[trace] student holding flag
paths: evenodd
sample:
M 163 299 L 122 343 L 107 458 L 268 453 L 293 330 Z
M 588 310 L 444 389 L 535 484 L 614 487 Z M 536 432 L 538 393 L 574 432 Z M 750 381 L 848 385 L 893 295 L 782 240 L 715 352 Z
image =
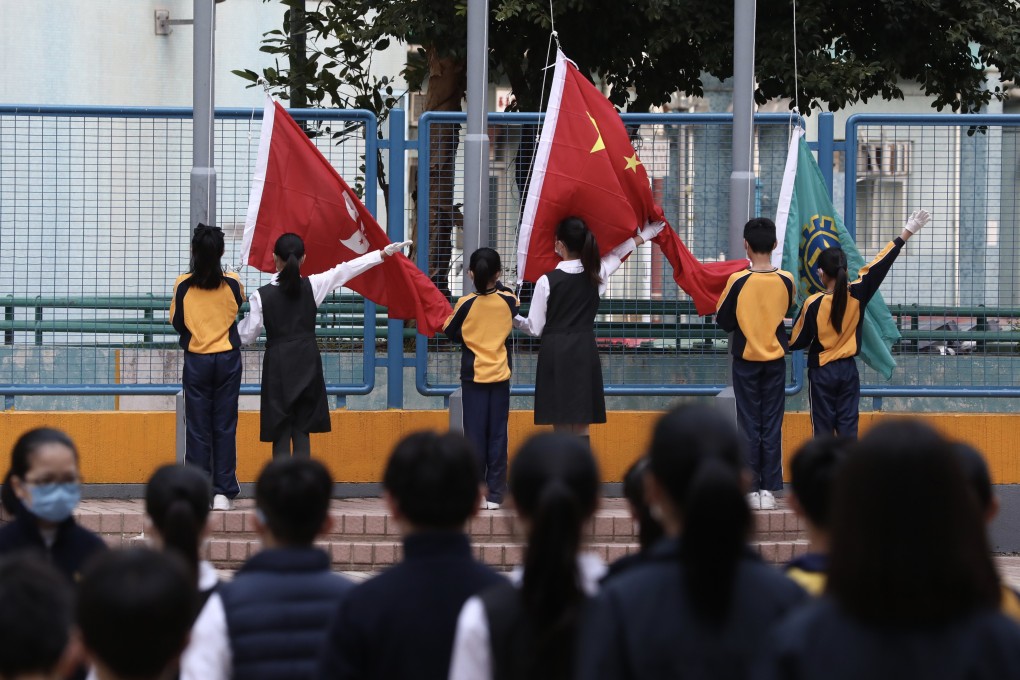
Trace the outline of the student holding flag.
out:
M 822 251 L 817 258 L 817 273 L 825 289 L 812 295 L 806 300 L 794 325 L 790 350 L 808 349 L 809 397 L 814 435 L 834 435 L 856 438 L 858 431 L 860 389 L 859 374 L 854 357 L 860 353 L 863 323 L 866 309 L 906 242 L 930 220 L 930 214 L 924 210 L 916 210 L 908 218 L 899 237 L 890 242 L 869 264 L 861 268 L 856 280 L 849 282 L 847 256 L 840 247 L 832 247 Z

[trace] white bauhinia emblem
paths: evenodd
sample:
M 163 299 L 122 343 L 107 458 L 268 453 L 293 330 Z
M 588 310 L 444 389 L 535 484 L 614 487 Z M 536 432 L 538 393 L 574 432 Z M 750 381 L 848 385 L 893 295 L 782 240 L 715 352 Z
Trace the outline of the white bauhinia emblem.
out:
M 369 248 L 369 244 L 364 227 L 359 218 L 360 216 L 356 206 L 351 197 L 345 191 L 344 198 L 348 213 L 354 223 L 358 228 L 352 235 L 345 239 L 341 238 L 340 243 L 350 250 L 360 255 L 367 253 Z

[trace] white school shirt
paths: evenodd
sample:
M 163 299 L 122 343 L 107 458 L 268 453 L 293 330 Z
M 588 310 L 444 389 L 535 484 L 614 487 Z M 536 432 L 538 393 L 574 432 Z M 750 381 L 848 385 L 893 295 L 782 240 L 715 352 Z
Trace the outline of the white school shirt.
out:
M 542 275 L 536 283 L 527 318 L 517 314 L 514 320 L 514 327 L 534 337 L 540 337 L 546 323 L 546 313 L 550 287 L 547 275 Z M 633 238 L 628 239 L 601 258 L 600 273 L 601 282 L 597 291 L 600 296 L 604 293 L 610 276 L 621 266 L 623 259 L 637 247 Z M 563 260 L 557 264 L 556 269 L 573 274 L 582 273 L 584 269 L 580 260 Z
M 354 259 L 344 262 L 325 272 L 308 276 L 311 285 L 316 306 L 319 306 L 328 294 L 342 286 L 350 280 L 383 262 L 382 251 L 374 251 Z M 247 315 L 238 325 L 238 331 L 242 344 L 249 344 L 258 338 L 263 328 L 263 315 L 261 298 L 257 288 L 249 297 L 250 309 Z M 270 285 L 278 285 L 278 275 L 274 274 L 270 281 Z
M 458 618 L 448 680 L 492 680 L 493 674 L 491 648 L 487 619 L 483 603 L 479 596 L 473 596 L 466 601 Z M 582 588 L 589 597 L 597 594 L 600 582 L 607 572 L 606 564 L 596 555 L 591 553 L 580 553 L 576 559 Z M 517 567 L 509 577 L 516 587 L 520 587 L 524 569 Z

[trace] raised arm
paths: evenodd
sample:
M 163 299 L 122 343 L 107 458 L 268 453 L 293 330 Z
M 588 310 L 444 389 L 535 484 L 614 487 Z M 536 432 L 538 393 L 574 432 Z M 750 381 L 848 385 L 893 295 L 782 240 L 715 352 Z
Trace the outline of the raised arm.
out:
M 340 264 L 328 271 L 312 275 L 308 277 L 311 284 L 316 305 L 320 305 L 327 295 L 357 276 L 382 263 L 385 258 L 397 253 L 412 244 L 411 240 L 397 243 L 391 243 L 381 250 L 374 251 Z
M 647 223 L 634 237 L 628 239 L 606 254 L 601 260 L 601 275 L 602 283 L 599 287 L 599 295 L 603 294 L 606 288 L 609 277 L 618 270 L 622 263 L 623 259 L 643 243 L 650 240 L 659 234 L 665 226 L 664 222 Z
M 903 245 L 915 234 L 923 228 L 930 218 L 930 214 L 924 210 L 916 210 L 908 218 L 899 237 L 890 242 L 872 261 L 860 269 L 857 279 L 850 283 L 851 295 L 865 304 L 875 295 L 902 249 Z
M 251 293 L 249 300 L 249 312 L 238 324 L 238 331 L 241 343 L 245 345 L 250 344 L 258 338 L 262 331 L 264 323 L 259 291 L 257 289 Z

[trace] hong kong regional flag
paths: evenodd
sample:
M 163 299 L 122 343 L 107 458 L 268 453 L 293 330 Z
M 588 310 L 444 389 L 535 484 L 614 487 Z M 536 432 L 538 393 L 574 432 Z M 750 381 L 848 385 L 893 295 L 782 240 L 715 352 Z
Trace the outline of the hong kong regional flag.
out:
M 663 212 L 654 200 L 649 179 L 617 111 L 599 90 L 592 85 L 562 53 L 558 51 L 553 83 L 530 183 L 518 243 L 518 275 L 521 280 L 534 281 L 554 268 L 559 261 L 553 250 L 555 227 L 563 218 L 573 215 L 581 217 L 595 234 L 603 254 L 620 244 L 648 221 L 664 221 Z M 667 226 L 654 240 L 674 269 L 674 280 L 693 300 L 700 315 L 712 313 L 730 274 L 747 266 L 747 260 L 702 263 L 693 256 L 673 229 Z
M 267 96 L 257 159 L 248 206 L 242 250 L 242 260 L 262 271 L 274 273 L 273 248 L 278 237 L 287 232 L 297 233 L 305 241 L 306 257 L 301 274 L 306 275 L 323 272 L 338 264 L 390 244 L 386 234 L 353 191 L 283 108 Z M 349 281 L 346 285 L 373 302 L 387 307 L 390 318 L 416 319 L 419 331 L 429 337 L 438 331 L 452 312 L 449 302 L 427 277 L 403 254 L 387 257 L 383 263 Z

